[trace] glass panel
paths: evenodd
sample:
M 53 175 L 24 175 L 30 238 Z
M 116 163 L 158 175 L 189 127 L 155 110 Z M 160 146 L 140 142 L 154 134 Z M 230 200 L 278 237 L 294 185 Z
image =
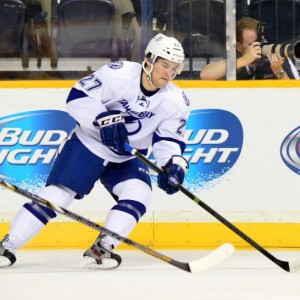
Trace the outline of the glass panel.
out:
M 141 33 L 132 2 L 128 0 L 88 0 L 52 0 L 1 0 L 0 5 L 0 23 L 1 27 L 0 36 L 0 79 L 4 80 L 11 79 L 67 79 L 80 78 L 90 73 L 110 61 L 123 59 L 140 61 L 140 43 Z
M 235 79 L 299 79 L 298 68 L 299 70 L 298 60 L 300 57 L 300 43 L 297 42 L 300 32 L 300 0 L 236 0 L 236 30 L 233 26 L 232 30 L 228 30 L 233 24 L 232 14 L 234 8 L 230 7 L 231 1 L 227 1 L 226 6 L 227 57 L 227 61 L 224 60 L 217 63 L 213 63 L 202 68 L 200 78 L 214 80 L 227 78 L 227 80 Z M 233 52 L 235 48 L 232 46 L 235 41 L 233 34 L 234 30 L 236 31 L 236 57 L 233 61 Z M 230 70 L 236 60 L 236 74 Z
M 224 60 L 225 70 L 218 79 L 235 79 L 235 71 L 229 69 L 239 61 L 240 49 L 238 38 L 235 46 L 234 18 L 250 17 L 260 21 L 266 45 L 286 43 L 291 46 L 278 48 L 282 55 L 290 55 L 288 64 L 293 63 L 295 69 L 287 69 L 289 77 L 299 73 L 300 43 L 296 42 L 300 39 L 300 0 L 239 0 L 235 2 L 222 0 L 119 0 L 47 0 L 1 0 L 0 5 L 0 80 L 19 79 L 78 79 L 92 72 L 108 62 L 116 60 L 131 60 L 139 62 L 143 61 L 143 52 L 150 38 L 159 32 L 176 37 L 183 45 L 186 55 L 185 65 L 182 73 L 177 79 L 199 79 L 200 71 L 204 76 L 207 65 Z M 270 69 L 265 75 L 261 70 L 255 78 L 277 78 L 275 73 Z M 238 61 L 233 52 L 237 45 Z M 265 54 L 261 60 L 268 64 L 268 60 Z M 248 64 L 252 68 L 256 68 L 257 62 Z M 273 49 L 263 47 L 264 53 Z M 240 79 L 239 68 L 236 77 Z
M 299 68 L 298 59 L 300 58 L 299 45 L 297 41 L 300 35 L 300 0 L 249 0 L 247 10 L 244 14 L 259 21 L 260 25 L 258 28 L 258 41 L 260 41 L 262 45 L 262 51 L 263 55 L 261 61 L 257 63 L 255 78 L 264 79 L 276 79 L 276 76 L 280 76 L 280 69 L 284 71 L 288 76 L 291 79 L 297 78 Z M 271 71 L 269 67 L 271 60 L 271 65 L 275 65 L 274 53 L 278 56 L 284 57 L 283 65 L 277 68 L 273 67 Z M 258 69 L 263 63 L 265 68 Z M 266 56 L 268 54 L 272 56 L 270 60 Z M 272 43 L 275 47 L 271 47 Z

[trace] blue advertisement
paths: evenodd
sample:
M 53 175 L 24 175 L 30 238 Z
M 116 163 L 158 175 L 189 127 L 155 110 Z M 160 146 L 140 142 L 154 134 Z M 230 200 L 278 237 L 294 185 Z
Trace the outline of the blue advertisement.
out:
M 288 134 L 283 141 L 280 149 L 281 157 L 284 162 L 289 169 L 298 174 L 300 174 L 300 127 L 297 127 Z
M 75 125 L 75 121 L 65 112 L 56 110 L 39 110 L 25 112 L 7 116 L 0 118 L 0 177 L 5 179 L 32 192 L 44 186 L 46 180 L 55 158 L 59 146 Z
M 237 161 L 241 152 L 243 143 L 243 128 L 238 118 L 231 112 L 219 109 L 201 109 L 192 111 L 187 123 L 185 136 L 187 140 L 187 145 L 183 154 L 189 163 L 189 169 L 185 177 L 184 186 L 192 191 L 197 191 L 211 188 L 222 181 L 224 177 L 223 175 L 231 169 Z M 152 181 L 156 181 L 155 177 L 152 177 Z M 149 158 L 153 160 L 152 153 Z
M 44 186 L 60 145 L 75 126 L 75 122 L 66 112 L 57 110 L 39 110 L 20 113 L 0 118 L 0 176 L 33 193 Z M 211 187 L 219 182 L 223 175 L 229 171 L 237 161 L 241 152 L 243 143 L 243 130 L 239 119 L 230 112 L 218 109 L 201 109 L 192 111 L 186 129 L 187 146 L 185 150 L 184 155 L 190 166 L 184 182 L 185 186 L 192 190 L 197 190 Z
M 185 184 L 189 189 L 198 190 L 211 187 L 219 182 L 223 175 L 231 169 L 237 161 L 241 152 L 243 143 L 243 128 L 238 118 L 231 112 L 219 109 L 205 109 L 201 110 L 193 110 L 188 121 L 186 130 L 187 144 L 184 154 L 189 163 L 189 170 L 185 179 Z

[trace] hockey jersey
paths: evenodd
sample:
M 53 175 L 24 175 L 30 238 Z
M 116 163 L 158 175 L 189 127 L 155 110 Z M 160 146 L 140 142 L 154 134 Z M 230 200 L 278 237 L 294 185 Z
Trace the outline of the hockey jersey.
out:
M 183 90 L 170 82 L 163 88 L 151 93 L 143 88 L 141 82 L 142 67 L 139 63 L 124 61 L 118 61 L 107 64 L 98 70 L 77 82 L 71 91 L 67 100 L 67 109 L 69 114 L 75 119 L 78 124 L 75 129 L 75 133 L 84 145 L 92 152 L 96 155 L 108 161 L 117 162 L 121 162 L 130 159 L 130 156 L 122 155 L 117 154 L 102 144 L 98 127 L 92 123 L 101 112 L 112 110 L 119 110 L 123 115 L 128 133 L 129 143 L 138 150 L 142 151 L 152 146 L 154 155 L 159 166 L 163 166 L 169 160 L 172 155 L 176 154 L 181 155 L 185 147 L 184 132 L 187 121 L 190 111 L 190 103 Z

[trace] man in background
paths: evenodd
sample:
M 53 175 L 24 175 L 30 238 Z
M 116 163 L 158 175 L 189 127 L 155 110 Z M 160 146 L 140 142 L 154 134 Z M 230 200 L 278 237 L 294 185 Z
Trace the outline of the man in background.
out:
M 286 80 L 293 79 L 299 79 L 299 76 L 295 66 L 289 58 L 285 58 L 276 53 L 272 53 L 266 57 L 262 57 L 262 50 L 260 41 L 258 41 L 258 30 L 259 21 L 255 19 L 247 17 L 243 17 L 236 23 L 236 38 L 237 42 L 236 46 L 237 50 L 237 60 L 236 65 L 237 69 L 236 76 L 238 80 L 259 79 L 282 79 Z M 205 80 L 216 80 L 225 78 L 226 74 L 226 60 L 212 63 L 205 66 L 200 73 L 200 79 Z

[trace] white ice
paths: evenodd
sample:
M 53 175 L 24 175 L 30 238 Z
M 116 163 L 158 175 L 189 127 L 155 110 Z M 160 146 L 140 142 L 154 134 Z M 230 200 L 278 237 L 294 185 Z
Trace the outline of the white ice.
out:
M 300 273 L 290 273 L 283 270 L 260 253 L 255 250 L 245 251 L 237 251 L 227 260 L 211 269 L 196 273 L 188 273 L 140 251 L 130 250 L 124 250 L 116 251 L 122 256 L 123 262 L 118 269 L 106 271 L 102 270 L 86 270 L 78 267 L 83 250 L 27 251 L 18 251 L 16 264 L 10 268 L 0 269 L 0 300 L 7 300 L 72 300 L 91 300 L 95 299 L 114 300 L 219 300 L 300 300 Z M 180 261 L 186 262 L 196 260 L 209 253 L 209 251 L 194 250 L 190 251 L 171 251 L 161 250 L 160 252 Z M 300 258 L 300 251 L 270 251 L 273 255 L 282 260 L 292 261 Z

